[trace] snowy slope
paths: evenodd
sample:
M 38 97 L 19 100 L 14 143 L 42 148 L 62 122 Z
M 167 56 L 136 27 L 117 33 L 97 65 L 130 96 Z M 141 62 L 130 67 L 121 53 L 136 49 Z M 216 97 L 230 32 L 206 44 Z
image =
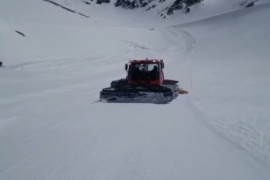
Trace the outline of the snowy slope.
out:
M 268 180 L 270 176 L 269 170 L 270 156 L 270 113 L 268 112 L 270 100 L 269 57 L 270 27 L 268 22 L 270 9 L 268 1 L 260 1 L 255 7 L 244 9 L 239 5 L 244 1 L 223 1 L 205 0 L 204 4 L 197 6 L 197 10 L 183 18 L 172 17 L 166 21 L 162 21 L 153 15 L 141 20 L 145 13 L 117 11 L 109 6 L 94 8 L 87 15 L 86 6 L 79 1 L 64 1 L 69 7 L 89 16 L 88 18 L 69 12 L 45 2 L 33 0 L 21 1 L 10 0 L 0 2 L 0 57 L 5 67 L 0 69 L 0 179 L 53 179 L 57 180 L 76 179 L 188 179 L 251 180 L 255 179 Z M 178 97 L 175 101 L 165 105 L 143 104 L 98 103 L 99 90 L 108 86 L 111 80 L 125 77 L 124 65 L 130 58 L 153 58 L 163 58 L 165 62 L 165 75 L 170 78 L 179 80 L 182 87 L 189 90 L 189 95 Z M 14 31 L 25 33 L 24 37 Z
M 251 152 L 254 156 L 259 156 L 263 159 L 269 162 L 270 158 L 270 145 L 269 141 L 270 137 L 269 105 L 270 76 L 268 68 L 269 64 L 269 53 L 268 48 L 270 44 L 270 28 L 267 23 L 270 16 L 269 12 L 270 4 L 247 9 L 207 19 L 199 22 L 176 26 L 192 34 L 197 41 L 194 54 L 189 57 L 192 61 L 192 66 L 190 72 L 192 75 L 192 83 L 194 84 L 192 101 L 202 113 L 209 117 L 209 121 L 215 125 L 223 133 L 238 144 Z M 203 79 L 200 74 L 204 74 Z M 213 89 L 210 92 L 209 88 Z

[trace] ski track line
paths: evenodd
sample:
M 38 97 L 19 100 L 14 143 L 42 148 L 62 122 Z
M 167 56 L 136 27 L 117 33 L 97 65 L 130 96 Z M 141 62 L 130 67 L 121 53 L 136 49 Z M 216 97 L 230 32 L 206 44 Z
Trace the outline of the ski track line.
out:
M 196 41 L 193 36 L 189 33 L 188 32 L 176 27 L 175 27 L 172 29 L 168 31 L 173 34 L 174 38 L 176 36 L 178 40 L 179 41 L 184 40 L 185 44 L 185 51 L 182 58 L 183 58 L 193 50 L 193 43 L 194 45 Z
M 83 139 L 80 139 L 80 140 L 79 144 L 76 144 L 76 148 L 73 148 L 73 149 L 68 156 L 69 158 L 74 159 L 74 157 L 78 154 L 80 154 L 80 150 L 81 152 L 84 148 L 84 147 L 88 145 L 89 143 L 88 141 L 92 140 L 87 137 L 83 137 Z M 57 175 L 58 175 L 60 171 L 64 170 L 66 166 L 65 163 L 61 163 L 62 165 L 57 167 L 57 168 L 52 171 L 46 179 L 50 180 L 51 179 L 56 179 L 53 177 L 57 177 Z M 75 177 L 72 178 L 79 179 L 81 178 L 79 178 L 80 176 L 78 175 Z M 98 147 L 96 146 L 92 147 L 95 149 Z M 80 165 L 79 167 L 81 167 Z
M 6 173 L 9 174 L 11 173 L 9 172 L 17 172 L 18 170 L 19 169 L 23 169 L 20 167 L 22 167 L 26 164 L 31 164 L 26 162 L 32 161 L 30 160 L 32 159 L 36 159 L 34 158 L 36 154 L 41 154 L 38 152 L 42 149 L 40 146 L 39 150 L 24 156 L 23 157 L 22 159 L 18 161 L 14 164 L 2 171 L 1 172 L 0 174 L 2 175 Z M 44 134 L 48 134 L 49 131 L 58 127 L 62 124 L 64 124 L 65 120 L 62 120 L 55 123 L 54 126 L 51 126 L 51 123 L 45 127 L 39 128 L 39 129 L 36 133 L 32 132 L 31 138 L 33 138 L 32 141 L 34 141 L 38 139 L 40 139 L 40 137 L 44 137 Z M 44 156 L 46 156 L 45 154 Z
M 158 29 L 160 33 L 161 33 L 165 40 L 166 39 L 169 43 L 167 44 L 173 44 L 173 46 L 171 46 L 167 47 L 167 51 L 171 48 L 169 47 L 173 47 L 174 49 L 174 52 L 178 52 L 178 53 L 178 54 L 182 54 L 183 51 L 182 50 L 180 47 L 181 46 L 183 46 L 183 39 L 177 34 L 173 32 L 172 31 L 170 28 L 164 28 L 166 29 L 162 28 L 164 29 Z M 175 48 L 175 47 L 177 47 L 177 51 Z M 178 51 L 180 49 L 179 53 Z
M 264 140 L 265 134 L 269 131 L 270 133 L 270 122 L 266 127 L 261 133 L 260 131 L 261 137 L 260 145 L 262 149 L 265 143 L 265 138 Z M 269 145 L 269 148 L 268 148 L 270 152 L 270 148 L 269 144 L 270 146 L 270 141 L 268 146 L 267 144 L 268 147 Z
M 3 171 L 1 173 L 2 177 L 5 177 L 5 174 L 12 174 L 12 172 L 18 172 L 19 170 L 20 177 L 21 179 L 22 177 L 21 176 L 22 174 L 26 174 L 26 179 L 27 177 L 27 172 L 21 172 L 20 171 L 22 169 L 29 169 L 29 170 L 33 167 L 25 167 L 25 164 L 29 164 L 32 166 L 33 162 L 41 155 L 44 160 L 45 161 L 46 161 L 46 157 L 48 157 L 48 153 L 51 152 L 50 150 L 44 152 L 44 148 L 50 148 L 48 147 L 39 147 L 35 152 L 29 153 L 20 160 Z M 60 120 L 56 122 L 53 126 L 50 122 L 45 128 L 44 126 L 38 130 L 35 134 L 31 135 L 31 141 L 35 141 L 36 142 L 43 137 L 47 136 L 50 132 L 55 131 L 63 126 L 67 125 L 65 118 L 64 120 Z M 69 159 L 77 155 L 80 150 L 82 150 L 89 140 L 87 136 L 82 136 L 83 139 L 80 139 L 79 144 L 77 142 L 76 147 L 77 148 L 72 148 L 72 149 L 68 155 Z M 51 179 L 57 175 L 55 174 L 61 174 L 60 171 L 65 168 L 66 164 L 66 163 L 62 162 L 60 166 L 57 166 L 57 168 L 54 168 L 52 172 L 51 170 L 50 173 L 46 179 Z M 50 167 L 44 168 L 43 166 L 41 169 L 40 167 L 40 172 L 36 172 L 39 174 L 43 174 L 50 169 Z M 62 150 L 61 148 L 55 149 L 54 147 L 54 150 L 60 151 Z M 66 160 L 62 160 L 60 161 L 64 161 Z
M 35 61 L 30 61 L 22 63 L 15 65 L 6 66 L 7 69 L 20 70 L 38 70 L 43 69 L 64 68 L 76 65 L 77 66 L 78 65 L 93 64 L 103 62 L 108 60 L 109 59 L 114 59 L 114 58 L 122 56 L 129 53 L 132 49 L 128 48 L 128 49 L 118 54 L 113 55 L 109 55 L 102 57 L 98 58 L 88 57 L 76 58 L 72 57 L 62 58 L 56 58 L 53 60 Z M 50 58 L 50 59 L 54 59 L 55 58 Z
M 268 162 L 264 162 L 260 158 L 256 156 L 246 147 L 240 144 L 242 143 L 233 139 L 228 135 L 223 133 L 222 130 L 219 130 L 208 121 L 210 120 L 214 121 L 212 122 L 220 123 L 221 127 L 219 125 L 218 129 L 219 128 L 223 127 L 222 122 L 206 114 L 190 100 L 189 99 L 189 103 L 192 110 L 197 114 L 199 114 L 198 117 L 203 117 L 204 121 L 205 121 L 204 126 L 206 125 L 210 130 L 214 132 L 218 135 L 224 138 L 232 144 L 236 146 L 243 151 L 247 153 L 252 155 L 252 156 L 255 160 L 261 162 L 259 163 L 263 165 L 266 163 L 268 164 Z M 186 31 L 183 30 L 176 26 L 173 27 L 175 28 L 167 30 L 172 34 L 173 34 L 173 37 L 178 37 L 176 41 L 174 40 L 176 39 L 171 40 L 170 38 L 166 38 L 176 46 L 180 45 L 181 44 L 176 42 L 179 41 L 183 41 L 184 39 L 185 45 L 185 50 L 182 56 L 181 56 L 185 61 L 183 63 L 187 62 L 189 60 L 185 60 L 186 59 L 185 57 L 192 52 L 194 43 L 196 43 L 196 41 L 192 35 Z M 260 141 L 262 145 L 263 143 L 263 137 L 262 135 Z M 162 34 L 166 37 L 168 37 L 165 33 Z M 245 127 L 241 127 L 240 126 L 241 130 L 247 131 L 241 128 Z M 190 76 L 190 80 L 191 82 L 191 78 Z M 202 121 L 197 120 L 200 122 Z M 270 124 L 269 127 L 270 129 Z M 270 168 L 270 163 L 269 166 Z
M 256 156 L 251 149 L 241 143 L 241 139 L 239 142 L 229 135 L 221 131 L 223 126 L 227 127 L 226 124 L 222 125 L 222 121 L 220 121 L 206 114 L 190 100 L 190 107 L 195 110 L 196 113 L 201 115 L 197 117 L 202 116 L 205 122 L 204 125 L 207 125 L 208 129 L 215 132 L 218 135 L 224 138 L 232 144 L 237 146 L 238 148 L 252 156 L 255 160 L 260 162 L 260 164 L 264 166 L 266 163 L 270 168 L 270 163 L 266 160 Z M 169 29 L 168 31 L 174 35 L 174 38 L 176 35 L 178 41 L 180 41 L 184 40 L 185 44 L 185 50 L 182 56 L 183 59 L 186 60 L 184 63 L 188 61 L 185 57 L 192 52 L 193 48 L 193 46 L 196 42 L 196 41 L 192 35 L 186 31 L 183 30 L 176 26 L 174 26 L 174 29 Z M 266 128 L 265 128 L 264 132 L 259 132 L 260 136 L 259 138 L 255 137 L 252 139 L 249 142 L 252 144 L 257 143 L 255 144 L 261 143 L 258 145 L 263 146 L 264 142 L 264 135 L 270 127 L 270 125 Z M 250 130 L 249 127 L 241 126 L 239 130 L 242 131 L 246 132 L 250 132 L 251 136 L 253 136 L 253 129 Z M 212 125 L 209 121 L 210 120 L 217 123 L 221 125 L 221 126 L 216 127 Z M 176 46 L 180 44 L 179 42 L 179 44 L 173 40 L 169 40 Z M 258 141 L 251 142 L 254 138 Z M 190 75 L 190 82 L 191 80 L 192 81 L 191 77 L 191 73 Z M 192 86 L 192 82 L 191 81 L 191 86 Z M 217 128 L 221 128 L 221 129 L 217 129 Z M 244 138 L 245 140 L 245 137 L 241 137 Z
M 189 104 L 190 108 L 194 111 L 195 114 L 198 114 L 197 118 L 198 117 L 202 117 L 202 119 L 198 120 L 202 125 L 206 127 L 211 131 L 234 146 L 246 155 L 247 158 L 251 157 L 251 159 L 252 159 L 264 168 L 270 168 L 270 166 L 269 159 L 264 159 L 261 157 L 253 153 L 255 152 L 245 146 L 240 142 L 234 139 L 229 135 L 224 133 L 223 128 L 222 121 L 220 121 L 214 117 L 211 116 L 203 112 L 203 110 L 199 107 L 196 104 L 192 98 L 193 97 L 189 97 Z M 215 123 L 216 125 L 216 126 L 214 125 Z
M 78 82 L 74 84 L 70 84 L 62 85 L 61 87 L 49 88 L 48 88 L 44 90 L 26 93 L 27 94 L 22 94 L 15 97 L 3 99 L 0 100 L 0 108 L 1 106 L 3 107 L 8 105 L 12 105 L 12 103 L 16 103 L 31 99 L 38 98 L 50 95 L 62 93 L 70 91 L 74 91 L 72 90 L 77 89 L 87 88 L 87 92 L 92 93 L 96 93 L 97 90 L 102 90 L 99 88 L 103 88 L 104 87 L 95 86 L 98 84 L 104 84 L 108 82 L 110 78 L 106 77 L 97 80 L 95 79 L 90 79 L 81 81 L 83 82 Z M 98 71 L 97 73 L 89 75 L 89 76 L 93 76 L 96 74 L 104 74 L 104 72 L 102 72 Z
M 28 99 L 40 97 L 49 94 L 61 93 L 64 92 L 69 91 L 75 88 L 79 88 L 87 86 L 87 85 L 84 84 L 93 84 L 93 82 L 98 82 L 98 83 L 102 82 L 100 79 L 98 80 L 91 80 L 90 83 L 86 83 L 90 81 L 89 80 L 84 82 L 79 83 L 75 85 L 74 84 L 70 85 L 68 85 L 56 88 L 52 88 L 44 90 L 38 92 L 21 95 L 20 95 L 17 97 L 10 98 L 5 100 L 6 99 L 2 99 L 0 102 L 0 106 L 6 105 L 8 103 L 13 103 L 26 100 Z M 88 61 L 88 63 L 92 63 L 104 61 L 108 61 L 110 59 L 117 59 L 116 57 L 122 56 L 131 52 L 131 49 L 129 49 L 124 52 L 114 55 L 101 58 L 95 61 Z M 95 75 L 96 74 L 103 74 L 108 72 L 99 71 L 96 71 Z M 22 65 L 19 67 L 14 68 L 15 69 L 20 69 L 25 66 L 23 65 Z M 95 89 L 91 89 L 90 91 L 95 91 Z M 94 74 L 92 74 L 88 76 L 94 76 Z M 107 79 L 102 80 L 105 81 L 107 81 Z M 112 63 L 111 60 L 110 63 Z M 14 69 L 12 68 L 10 68 L 10 69 Z
M 90 84 L 96 81 L 91 81 L 91 83 L 89 82 L 88 84 L 87 82 L 76 84 L 78 85 L 69 85 L 61 87 L 56 88 L 52 88 L 40 91 L 33 93 L 33 92 L 31 93 L 20 95 L 16 97 L 10 98 L 5 100 L 5 99 L 0 101 L 0 106 L 5 106 L 9 104 L 16 103 L 24 101 L 31 99 L 47 96 L 50 94 L 62 93 L 66 92 L 71 91 L 78 88 L 89 87 L 89 83 Z M 87 92 L 94 92 L 98 89 L 96 88 L 92 88 Z M 98 82 L 101 82 L 99 79 Z M 106 81 L 108 80 L 103 80 Z

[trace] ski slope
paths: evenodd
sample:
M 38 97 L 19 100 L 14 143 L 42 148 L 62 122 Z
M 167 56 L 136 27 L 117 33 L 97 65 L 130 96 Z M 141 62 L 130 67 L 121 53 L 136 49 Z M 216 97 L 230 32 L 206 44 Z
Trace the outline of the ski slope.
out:
M 70 179 L 75 180 L 151 179 L 155 180 L 176 179 L 195 180 L 199 179 L 238 180 L 268 180 L 270 176 L 270 112 L 270 79 L 269 62 L 270 26 L 268 22 L 270 15 L 270 4 L 266 1 L 261 1 L 255 7 L 244 9 L 239 7 L 241 0 L 220 1 L 207 0 L 202 4 L 195 7 L 191 14 L 177 19 L 177 14 L 166 21 L 161 20 L 153 14 L 141 21 L 139 20 L 147 14 L 117 10 L 108 5 L 90 7 L 92 12 L 87 12 L 87 5 L 74 0 L 56 1 L 89 16 L 88 18 L 64 10 L 43 1 L 26 0 L 28 3 L 11 0 L 0 3 L 0 58 L 4 65 L 0 70 L 0 179 L 25 180 L 63 180 Z M 180 87 L 188 90 L 190 94 L 181 96 L 172 102 L 166 105 L 122 103 L 97 103 L 100 89 L 109 86 L 111 81 L 125 76 L 124 64 L 130 59 L 147 58 L 163 58 L 165 62 L 165 74 L 167 78 L 180 80 Z M 25 33 L 24 37 L 14 31 Z M 129 19 L 135 20 L 133 24 Z

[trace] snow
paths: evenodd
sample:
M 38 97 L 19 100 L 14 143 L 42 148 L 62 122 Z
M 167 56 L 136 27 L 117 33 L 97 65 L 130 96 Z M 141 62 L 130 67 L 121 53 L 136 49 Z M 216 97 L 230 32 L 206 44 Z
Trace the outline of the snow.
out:
M 0 179 L 24 180 L 37 179 L 63 180 L 70 179 L 183 179 L 193 180 L 200 179 L 217 179 L 222 180 L 235 179 L 251 180 L 255 179 L 266 180 L 270 178 L 269 168 L 270 160 L 270 78 L 269 63 L 270 27 L 268 22 L 270 14 L 270 4 L 267 0 L 255 2 L 255 7 L 241 8 L 242 0 L 219 1 L 206 0 L 201 4 L 194 6 L 190 14 L 184 15 L 177 14 L 165 20 L 142 11 L 131 11 L 116 9 L 109 5 L 99 6 L 89 6 L 74 0 L 56 1 L 91 17 L 87 18 L 64 10 L 46 2 L 33 0 L 21 1 L 10 0 L 0 2 L 0 57 L 4 67 L 0 69 Z M 130 59 L 147 58 L 163 58 L 165 62 L 165 77 L 179 80 L 181 87 L 189 91 L 188 95 L 182 95 L 167 105 L 123 103 L 97 103 L 100 89 L 108 87 L 112 80 L 125 77 L 124 64 Z M 25 37 L 18 34 L 15 30 L 25 33 Z

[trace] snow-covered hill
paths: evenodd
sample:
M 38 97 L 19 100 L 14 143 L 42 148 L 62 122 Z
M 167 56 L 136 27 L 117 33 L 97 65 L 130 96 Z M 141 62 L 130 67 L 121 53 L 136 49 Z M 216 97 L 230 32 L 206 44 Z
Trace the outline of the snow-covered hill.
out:
M 206 0 L 192 7 L 192 11 L 187 14 L 176 13 L 165 19 L 159 18 L 154 11 L 149 12 L 142 8 L 135 11 L 115 7 L 111 4 L 94 4 L 88 5 L 83 1 L 68 0 L 56 2 L 74 11 L 74 13 L 44 1 L 29 0 L 25 1 L 9 0 L 0 2 L 0 58 L 4 66 L 0 71 L 0 179 L 24 180 L 35 179 L 53 179 L 57 180 L 76 179 L 81 180 L 96 179 L 187 179 L 252 180 L 256 179 L 269 180 L 270 154 L 270 78 L 269 63 L 270 27 L 268 20 L 270 16 L 270 4 L 268 0 L 255 1 L 252 7 L 244 8 L 254 1 L 234 0 Z M 147 58 L 163 58 L 165 62 L 165 77 L 180 80 L 180 86 L 188 90 L 189 94 L 178 97 L 175 101 L 165 105 L 145 104 L 98 103 L 99 91 L 108 86 L 111 81 L 125 76 L 124 65 L 129 59 Z

